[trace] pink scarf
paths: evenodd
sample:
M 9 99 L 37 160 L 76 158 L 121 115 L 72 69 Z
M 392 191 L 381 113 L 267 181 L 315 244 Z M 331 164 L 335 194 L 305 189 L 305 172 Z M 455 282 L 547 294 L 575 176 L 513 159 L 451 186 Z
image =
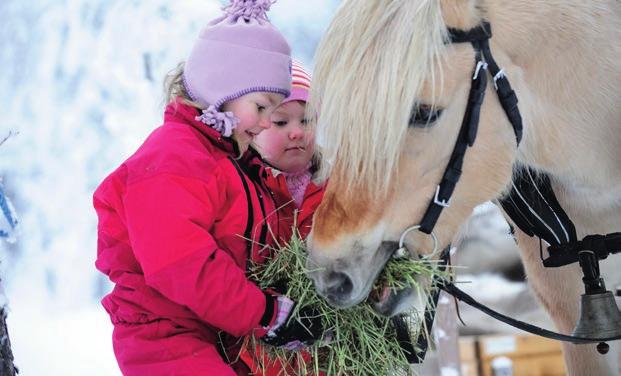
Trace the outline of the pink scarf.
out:
M 288 189 L 295 202 L 297 207 L 301 207 L 304 199 L 304 195 L 307 187 L 311 180 L 311 175 L 310 169 L 311 163 L 305 168 L 300 171 L 288 173 L 289 172 L 282 172 L 285 177 Z

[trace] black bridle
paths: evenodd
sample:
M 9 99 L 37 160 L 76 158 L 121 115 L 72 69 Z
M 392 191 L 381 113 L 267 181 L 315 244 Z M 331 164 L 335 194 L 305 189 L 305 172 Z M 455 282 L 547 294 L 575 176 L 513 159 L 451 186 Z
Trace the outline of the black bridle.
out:
M 474 145 L 478 128 L 481 106 L 484 100 L 487 86 L 487 69 L 492 76 L 499 101 L 513 128 L 518 146 L 522 137 L 522 119 L 517 105 L 518 99 L 503 70 L 498 66 L 493 57 L 489 45 L 489 40 L 492 36 L 489 22 L 483 22 L 479 27 L 466 31 L 454 29 L 449 29 L 450 43 L 471 43 L 475 51 L 475 64 L 466 108 L 456 143 L 441 181 L 437 187 L 434 198 L 429 204 L 420 224 L 420 231 L 430 235 L 443 209 L 450 206 L 452 194 L 461 176 L 465 154 L 468 148 Z
M 503 70 L 497 64 L 492 55 L 489 44 L 491 36 L 491 28 L 488 22 L 483 21 L 481 25 L 467 31 L 449 28 L 450 43 L 471 43 L 475 51 L 475 65 L 466 109 L 456 143 L 442 178 L 420 224 L 406 229 L 404 235 L 413 228 L 435 237 L 433 230 L 443 209 L 450 206 L 452 194 L 461 176 L 465 153 L 474 143 L 477 133 L 481 107 L 484 100 L 487 86 L 487 71 L 490 72 L 499 101 L 513 129 L 518 147 L 522 138 L 522 119 L 518 107 L 518 99 Z M 595 259 L 604 259 L 611 253 L 621 252 L 621 232 L 605 235 L 589 235 L 581 241 L 576 240 L 574 225 L 559 204 L 550 206 L 550 202 L 557 202 L 547 179 L 547 186 L 540 187 L 535 190 L 547 192 L 541 200 L 559 222 L 561 227 L 571 229 L 568 240 L 557 245 L 545 231 L 552 231 L 549 226 L 533 225 L 525 213 L 533 201 L 525 200 L 520 193 L 522 201 L 506 200 L 502 203 L 504 209 L 522 230 L 530 236 L 536 235 L 547 240 L 552 245 L 549 249 L 551 257 L 543 261 L 545 267 L 556 267 L 579 261 L 584 270 L 589 269 L 590 273 L 585 272 L 585 276 L 592 274 L 586 287 L 594 293 L 600 293 L 603 283 L 599 277 L 599 269 L 593 271 L 593 261 L 584 264 L 579 249 L 589 249 Z M 506 316 L 480 303 L 458 288 L 454 284 L 439 277 L 434 277 L 432 283 L 433 292 L 429 298 L 424 317 L 425 327 L 430 329 L 433 324 L 436 307 L 441 290 L 498 320 L 517 328 L 542 337 L 578 344 L 605 342 L 620 339 L 619 337 L 603 338 L 585 338 L 557 333 Z M 424 360 L 428 345 L 428 339 L 424 329 L 420 331 L 415 348 L 409 337 L 409 333 L 402 317 L 397 316 L 392 318 L 402 350 L 410 363 L 420 363 Z M 443 252 L 441 258 L 441 268 L 446 268 L 450 261 L 449 246 Z M 514 191 L 508 196 L 509 200 L 517 189 L 514 181 Z

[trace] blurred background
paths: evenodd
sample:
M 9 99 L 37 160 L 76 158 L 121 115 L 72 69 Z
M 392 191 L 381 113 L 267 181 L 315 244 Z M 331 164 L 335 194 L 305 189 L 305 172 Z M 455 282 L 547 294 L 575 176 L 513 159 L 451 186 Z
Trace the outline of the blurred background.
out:
M 1 0 L 0 5 L 0 65 L 5 71 L 0 76 L 0 140 L 9 137 L 0 147 L 0 175 L 4 193 L 11 201 L 20 224 L 15 228 L 6 224 L 9 236 L 0 242 L 0 274 L 8 308 L 8 324 L 15 360 L 21 375 L 119 375 L 111 347 L 111 324 L 99 301 L 112 288 L 106 278 L 95 270 L 96 244 L 96 219 L 91 201 L 92 193 L 100 181 L 134 151 L 151 131 L 161 123 L 163 106 L 163 77 L 187 55 L 201 27 L 220 13 L 221 2 L 216 0 Z M 504 312 L 514 312 L 517 317 L 532 317 L 545 322 L 526 286 L 516 250 L 506 224 L 495 206 L 487 204 L 476 209 L 454 263 L 465 266 L 460 271 L 464 289 Z M 339 0 L 279 0 L 270 11 L 271 19 L 289 40 L 296 58 L 311 67 L 315 47 Z M 464 308 L 462 315 L 469 325 L 461 333 L 470 334 L 511 331 Z

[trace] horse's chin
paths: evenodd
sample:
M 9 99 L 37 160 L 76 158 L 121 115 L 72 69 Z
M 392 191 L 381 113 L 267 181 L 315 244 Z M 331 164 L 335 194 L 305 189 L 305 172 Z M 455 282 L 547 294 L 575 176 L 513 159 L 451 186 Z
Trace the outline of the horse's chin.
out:
M 354 297 L 341 298 L 341 297 L 333 295 L 326 295 L 318 291 L 319 295 L 327 301 L 329 305 L 335 308 L 340 309 L 348 309 L 353 307 L 365 301 L 367 294 L 360 294 L 360 296 Z
M 371 294 L 370 300 L 375 311 L 384 316 L 389 317 L 412 311 L 423 312 L 425 308 L 425 297 L 420 295 L 418 291 L 412 288 L 407 288 L 396 291 L 387 287 L 386 287 L 380 292 Z
M 382 316 L 391 317 L 410 310 L 410 305 L 412 301 L 412 296 L 414 293 L 413 289 L 409 288 L 397 291 L 387 288 L 385 288 L 379 295 L 379 297 L 375 298 L 372 304 L 373 308 Z

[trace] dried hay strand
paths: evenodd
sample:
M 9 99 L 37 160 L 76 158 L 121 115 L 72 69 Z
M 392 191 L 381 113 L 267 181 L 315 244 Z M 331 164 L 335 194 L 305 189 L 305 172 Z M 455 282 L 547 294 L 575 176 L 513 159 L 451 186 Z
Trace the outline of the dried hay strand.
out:
M 291 319 L 299 319 L 299 308 L 310 305 L 320 312 L 324 328 L 331 338 L 326 341 L 320 341 L 306 349 L 306 353 L 259 345 L 258 339 L 249 338 L 251 348 L 260 348 L 261 354 L 257 360 L 261 369 L 277 363 L 295 365 L 282 370 L 282 376 L 297 375 L 316 375 L 321 372 L 327 376 L 340 375 L 358 376 L 375 375 L 411 375 L 413 372 L 396 338 L 396 333 L 389 318 L 379 315 L 368 301 L 351 308 L 343 310 L 331 306 L 317 294 L 311 280 L 307 276 L 305 242 L 298 236 L 294 235 L 290 242 L 276 251 L 273 259 L 267 263 L 252 266 L 251 278 L 257 282 L 261 288 L 270 288 L 287 280 L 285 294 L 298 303 L 295 307 Z M 428 284 L 422 285 L 417 281 L 422 280 L 431 281 L 433 277 L 438 275 L 448 278 L 451 272 L 443 268 L 438 261 L 405 259 L 390 259 L 375 283 L 376 288 L 389 288 L 396 291 L 406 288 L 412 288 L 423 296 L 430 297 L 432 287 Z M 424 328 L 423 312 L 411 311 L 406 317 L 414 343 L 421 329 L 426 336 L 430 328 Z

